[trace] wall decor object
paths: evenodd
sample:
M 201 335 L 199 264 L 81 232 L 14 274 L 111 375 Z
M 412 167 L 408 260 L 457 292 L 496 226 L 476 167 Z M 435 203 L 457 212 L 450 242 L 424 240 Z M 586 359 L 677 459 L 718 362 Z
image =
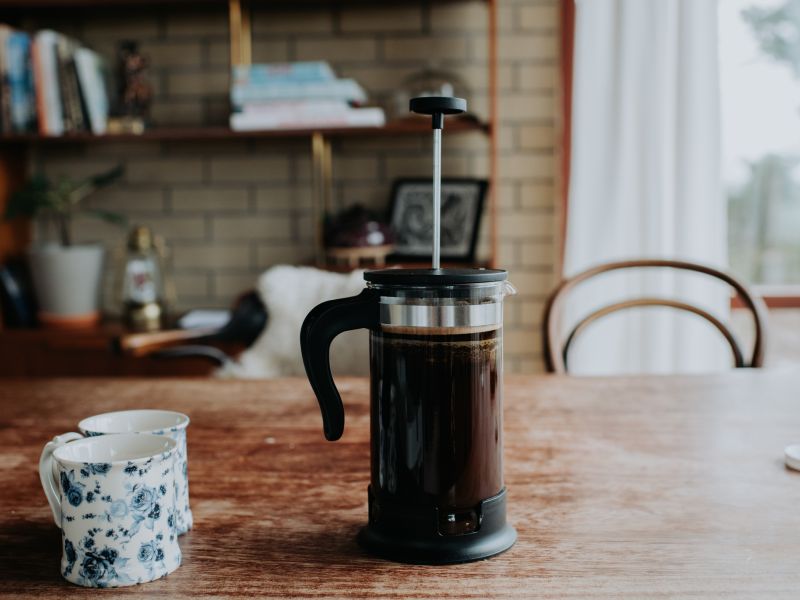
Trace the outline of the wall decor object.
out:
M 90 215 L 116 225 L 125 225 L 125 218 L 118 213 L 85 205 L 86 200 L 98 191 L 115 183 L 123 175 L 123 168 L 119 166 L 90 177 L 77 179 L 63 177 L 55 180 L 40 173 L 32 175 L 24 185 L 11 196 L 4 215 L 4 219 L 35 218 L 40 222 L 43 240 L 32 244 L 27 252 L 39 309 L 38 320 L 45 326 L 61 328 L 93 327 L 100 319 L 100 293 L 105 247 L 99 243 L 75 243 L 71 225 L 73 218 L 79 214 Z M 57 241 L 47 241 L 50 230 L 54 230 Z
M 488 185 L 487 180 L 467 178 L 448 178 L 441 181 L 441 259 L 447 261 L 462 262 L 474 262 L 481 216 Z M 390 222 L 395 235 L 395 250 L 392 260 L 418 259 L 430 256 L 433 237 L 433 193 L 431 179 L 397 179 L 393 186 L 390 208 Z

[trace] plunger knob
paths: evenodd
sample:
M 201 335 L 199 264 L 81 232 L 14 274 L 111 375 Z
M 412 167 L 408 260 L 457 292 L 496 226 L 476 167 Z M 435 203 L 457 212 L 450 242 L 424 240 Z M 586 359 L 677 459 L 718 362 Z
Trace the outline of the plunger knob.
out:
M 432 125 L 434 129 L 443 129 L 444 115 L 452 115 L 464 113 L 467 109 L 467 105 L 466 100 L 454 97 L 441 97 L 428 96 L 414 98 L 410 100 L 410 111 L 420 114 L 432 115 Z

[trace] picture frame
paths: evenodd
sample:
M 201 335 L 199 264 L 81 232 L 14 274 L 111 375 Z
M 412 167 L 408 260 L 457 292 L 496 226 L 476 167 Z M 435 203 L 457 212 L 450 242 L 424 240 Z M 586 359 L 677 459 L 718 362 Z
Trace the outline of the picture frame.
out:
M 488 184 L 488 180 L 472 178 L 444 178 L 441 183 L 442 213 L 441 240 L 441 260 L 449 262 L 474 262 L 478 237 Z M 395 248 L 389 259 L 394 260 L 426 260 L 432 257 L 433 223 L 433 193 L 431 178 L 402 178 L 393 182 L 389 211 L 389 221 L 395 236 Z

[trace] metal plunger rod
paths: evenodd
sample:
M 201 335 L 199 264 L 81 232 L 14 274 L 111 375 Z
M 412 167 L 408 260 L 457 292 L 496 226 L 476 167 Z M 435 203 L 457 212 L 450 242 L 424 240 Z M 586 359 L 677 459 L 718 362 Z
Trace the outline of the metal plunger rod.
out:
M 441 266 L 441 143 L 445 115 L 453 115 L 462 113 L 466 111 L 466 101 L 460 98 L 448 97 L 420 97 L 411 99 L 409 108 L 414 113 L 431 115 L 433 132 L 433 241 L 432 266 L 434 270 L 439 270 Z
M 441 239 L 441 146 L 442 130 L 434 127 L 433 132 L 433 245 L 432 268 L 436 270 L 440 269 Z

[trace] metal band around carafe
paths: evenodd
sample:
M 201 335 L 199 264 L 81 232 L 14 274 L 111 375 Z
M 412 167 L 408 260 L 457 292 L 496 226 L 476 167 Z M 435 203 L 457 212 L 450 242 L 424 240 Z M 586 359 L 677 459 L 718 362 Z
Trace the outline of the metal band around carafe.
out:
M 381 298 L 380 309 L 380 325 L 395 327 L 446 328 L 470 328 L 502 325 L 502 302 L 475 304 L 430 305 L 385 303 L 385 300 L 398 300 L 395 298 Z

